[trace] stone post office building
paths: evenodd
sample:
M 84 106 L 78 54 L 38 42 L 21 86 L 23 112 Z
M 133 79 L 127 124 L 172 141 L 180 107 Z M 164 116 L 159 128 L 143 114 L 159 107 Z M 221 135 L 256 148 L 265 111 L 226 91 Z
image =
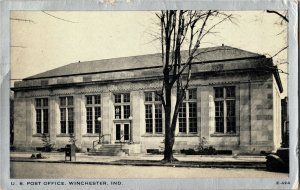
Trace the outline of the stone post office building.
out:
M 14 93 L 14 145 L 18 148 L 33 148 L 42 146 L 41 137 L 43 133 L 48 134 L 57 149 L 69 143 L 70 134 L 74 134 L 77 140 L 76 145 L 84 150 L 93 146 L 93 142 L 98 140 L 100 135 L 103 143 L 112 144 L 122 143 L 132 153 L 140 153 L 145 152 L 149 149 L 159 149 L 163 146 L 164 132 L 164 111 L 160 100 L 155 92 L 161 89 L 162 81 L 162 66 L 160 53 L 145 55 L 74 63 L 41 73 L 16 82 L 13 89 Z M 192 78 L 184 101 L 180 108 L 176 131 L 175 150 L 193 148 L 199 144 L 203 136 L 206 138 L 208 144 L 219 150 L 231 150 L 239 152 L 252 152 L 269 151 L 279 147 L 281 142 L 281 115 L 280 94 L 283 89 L 277 69 L 273 65 L 272 60 L 262 55 L 227 46 L 201 49 L 201 54 L 192 64 Z M 176 101 L 176 94 L 174 90 L 172 101 Z

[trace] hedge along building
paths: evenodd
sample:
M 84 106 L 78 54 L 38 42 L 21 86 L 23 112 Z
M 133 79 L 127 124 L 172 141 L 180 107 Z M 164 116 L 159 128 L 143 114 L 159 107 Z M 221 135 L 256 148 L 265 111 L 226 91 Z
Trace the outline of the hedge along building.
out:
M 150 54 L 138 56 L 74 63 L 26 78 L 16 83 L 13 89 L 15 97 L 14 130 L 14 145 L 18 148 L 33 148 L 42 146 L 41 137 L 43 133 L 47 134 L 54 143 L 56 148 L 64 147 L 69 142 L 70 134 L 75 134 L 76 144 L 84 150 L 93 146 L 93 142 L 98 141 L 100 133 L 102 143 L 117 144 L 122 142 L 124 147 L 131 153 L 145 152 L 149 149 L 159 149 L 163 146 L 164 134 L 164 111 L 160 99 L 155 92 L 162 89 L 162 73 L 161 54 Z M 283 90 L 280 78 L 277 69 L 273 65 L 272 60 L 261 55 L 226 46 L 197 50 L 202 53 L 194 60 L 192 67 L 192 77 L 184 100 L 179 112 L 174 150 L 193 148 L 200 144 L 202 137 L 206 138 L 208 144 L 220 150 L 232 150 L 240 152 L 249 152 L 270 151 L 280 146 L 281 136 L 281 115 L 280 94 Z M 172 102 L 176 101 L 176 91 L 172 95 Z M 188 52 L 182 52 L 184 58 Z

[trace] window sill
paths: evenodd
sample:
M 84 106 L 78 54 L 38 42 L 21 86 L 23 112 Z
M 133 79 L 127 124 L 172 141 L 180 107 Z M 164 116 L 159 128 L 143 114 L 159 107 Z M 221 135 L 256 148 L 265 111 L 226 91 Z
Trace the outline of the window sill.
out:
M 142 134 L 144 135 L 140 135 L 143 137 L 164 137 L 164 134 Z
M 176 137 L 199 137 L 199 134 L 195 133 L 179 133 L 174 136 Z
M 99 134 L 85 134 L 83 135 L 81 136 L 83 137 L 99 137 Z
M 33 134 L 32 137 L 43 137 L 43 134 Z M 51 136 L 47 133 L 46 136 L 47 137 Z
M 70 137 L 72 135 L 70 134 L 57 134 L 56 137 Z
M 130 123 L 131 120 L 127 118 L 123 119 L 113 119 L 113 122 L 116 123 Z
M 225 133 L 216 133 L 209 135 L 212 137 L 237 137 L 240 135 L 236 133 L 230 133 L 232 134 L 228 133 L 227 134 Z

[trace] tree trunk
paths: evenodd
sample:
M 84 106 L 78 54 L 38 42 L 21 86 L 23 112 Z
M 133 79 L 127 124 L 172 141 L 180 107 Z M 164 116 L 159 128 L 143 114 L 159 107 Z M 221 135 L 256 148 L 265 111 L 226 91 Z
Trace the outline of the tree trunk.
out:
M 171 90 L 172 88 L 166 86 L 165 88 L 166 94 L 166 100 L 165 119 L 165 143 L 164 141 L 165 148 L 164 153 L 164 157 L 163 161 L 168 162 L 172 162 L 178 160 L 173 157 L 174 133 L 174 131 L 172 131 L 171 126 Z
M 168 133 L 166 133 L 165 138 L 165 144 L 164 157 L 163 161 L 167 162 L 171 162 L 176 161 L 178 160 L 174 158 L 173 153 L 174 137 L 173 133 L 171 131 Z

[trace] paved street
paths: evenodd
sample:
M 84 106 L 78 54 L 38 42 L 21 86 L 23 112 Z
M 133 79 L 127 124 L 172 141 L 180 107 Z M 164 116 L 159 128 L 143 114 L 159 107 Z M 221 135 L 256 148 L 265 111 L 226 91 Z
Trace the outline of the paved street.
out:
M 246 177 L 244 178 L 253 177 L 275 178 L 288 177 L 288 174 L 282 173 L 269 172 L 265 170 L 251 169 L 233 169 L 211 168 L 193 168 L 161 167 L 153 166 L 149 167 L 139 166 L 116 166 L 112 165 L 78 164 L 55 163 L 11 162 L 11 178 L 34 178 L 38 179 L 47 178 L 113 178 L 195 178 L 228 177 Z

